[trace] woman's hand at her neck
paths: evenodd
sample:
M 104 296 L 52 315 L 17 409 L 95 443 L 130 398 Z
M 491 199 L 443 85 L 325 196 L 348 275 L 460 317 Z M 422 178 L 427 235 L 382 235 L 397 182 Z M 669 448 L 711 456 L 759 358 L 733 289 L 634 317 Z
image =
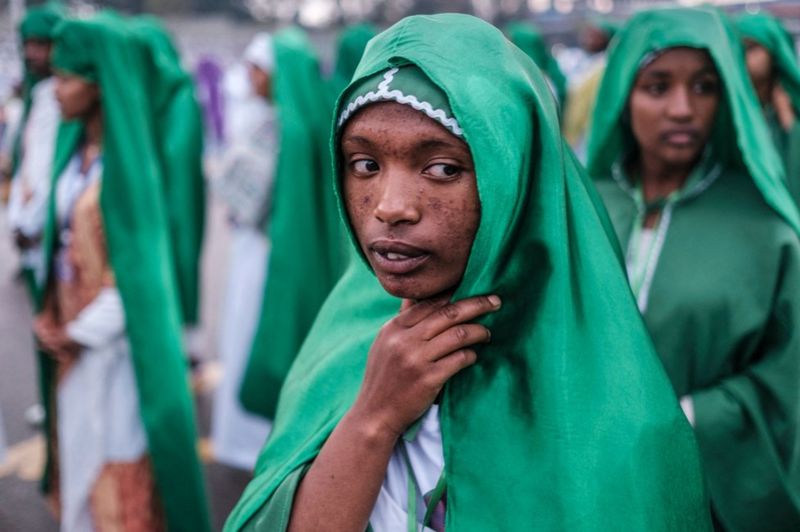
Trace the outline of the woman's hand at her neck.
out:
M 475 363 L 477 355 L 471 346 L 488 342 L 491 336 L 487 328 L 472 321 L 501 308 L 498 296 L 480 296 L 449 303 L 449 295 L 417 302 L 404 300 L 398 315 L 383 326 L 370 349 L 363 383 L 355 402 L 328 439 L 300 485 L 294 501 L 289 528 L 291 532 L 314 530 L 363 531 L 366 527 L 396 442 L 407 428 L 430 408 L 446 382 L 459 371 Z

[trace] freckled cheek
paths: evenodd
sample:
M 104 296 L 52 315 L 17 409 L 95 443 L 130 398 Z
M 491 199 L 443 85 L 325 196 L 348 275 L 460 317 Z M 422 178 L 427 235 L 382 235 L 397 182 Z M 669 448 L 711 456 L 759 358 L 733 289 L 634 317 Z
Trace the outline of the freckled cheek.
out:
M 358 236 L 362 232 L 363 228 L 373 213 L 375 208 L 373 199 L 375 196 L 369 186 L 365 183 L 355 180 L 351 182 L 346 181 L 343 188 L 346 210 L 351 224 L 355 230 Z
M 449 200 L 438 198 L 429 201 L 429 206 L 433 207 L 430 212 L 435 213 L 436 221 L 442 253 L 451 262 L 463 269 L 465 267 L 480 220 L 480 205 L 476 200 L 468 199 L 453 199 Z

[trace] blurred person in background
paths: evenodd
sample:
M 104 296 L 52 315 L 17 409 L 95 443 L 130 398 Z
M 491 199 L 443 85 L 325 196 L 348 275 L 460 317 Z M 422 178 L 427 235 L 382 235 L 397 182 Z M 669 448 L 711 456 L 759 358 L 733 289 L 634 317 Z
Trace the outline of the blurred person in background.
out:
M 748 71 L 771 132 L 773 140 L 785 166 L 787 182 L 796 203 L 800 204 L 800 123 L 797 118 L 800 107 L 800 67 L 796 53 L 793 39 L 779 20 L 765 13 L 753 14 L 743 13 L 734 20 L 746 50 L 746 62 Z
M 61 118 L 55 95 L 55 80 L 52 74 L 50 55 L 54 28 L 65 15 L 59 4 L 51 3 L 27 11 L 19 27 L 25 65 L 23 87 L 24 112 L 10 145 L 12 181 L 7 214 L 15 243 L 20 252 L 23 271 L 32 299 L 41 288 L 45 272 L 41 245 L 42 233 L 47 215 L 47 208 L 51 185 L 52 164 L 56 136 Z
M 657 351 L 698 439 L 717 529 L 734 531 L 788 531 L 800 529 L 800 247 L 800 215 L 784 183 L 784 171 L 746 73 L 743 50 L 727 16 L 713 8 L 667 8 L 637 13 L 619 34 L 610 55 L 600 90 L 589 141 L 588 169 L 595 179 L 625 254 L 629 281 Z
M 56 94 L 65 122 L 60 128 L 53 168 L 57 177 L 44 237 L 48 279 L 34 328 L 39 344 L 49 356 L 41 358 L 43 395 L 47 409 L 48 461 L 44 484 L 63 531 L 116 530 L 210 530 L 209 519 L 196 442 L 194 412 L 181 340 L 182 313 L 170 239 L 169 200 L 164 184 L 167 167 L 159 157 L 162 142 L 169 141 L 158 128 L 158 96 L 165 87 L 156 86 L 166 75 L 155 75 L 159 65 L 132 23 L 118 16 L 106 14 L 89 19 L 63 21 L 54 34 L 53 66 L 57 74 Z
M 265 94 L 273 103 L 276 115 L 279 143 L 268 216 L 262 229 L 268 237 L 270 249 L 260 315 L 242 384 L 240 399 L 246 409 L 268 419 L 273 418 L 281 386 L 323 302 L 343 272 L 347 259 L 344 232 L 330 183 L 331 167 L 328 134 L 333 104 L 328 84 L 322 79 L 317 55 L 305 33 L 297 28 L 287 28 L 273 35 L 274 71 L 270 74 L 258 68 L 250 68 L 251 81 L 259 94 Z M 259 64 L 251 57 L 251 65 Z
M 227 206 L 231 238 L 225 299 L 220 317 L 219 353 L 224 375 L 214 395 L 211 432 L 215 460 L 230 466 L 249 470 L 253 468 L 258 454 L 269 432 L 271 422 L 244 409 L 239 398 L 242 379 L 251 349 L 261 310 L 269 256 L 269 241 L 265 232 L 270 209 L 279 147 L 279 126 L 272 96 L 272 78 L 276 64 L 272 36 L 261 32 L 253 38 L 244 53 L 243 62 L 246 70 L 235 70 L 228 79 L 229 93 L 226 117 L 232 119 L 226 128 L 228 141 L 227 151 L 223 156 L 217 191 Z
M 581 26 L 579 36 L 581 48 L 576 54 L 575 49 L 564 52 L 559 56 L 560 62 L 569 79 L 569 91 L 568 102 L 564 110 L 563 129 L 565 137 L 581 161 L 586 161 L 586 140 L 591 124 L 591 119 L 606 62 L 606 50 L 619 28 L 618 23 L 606 18 L 594 17 Z

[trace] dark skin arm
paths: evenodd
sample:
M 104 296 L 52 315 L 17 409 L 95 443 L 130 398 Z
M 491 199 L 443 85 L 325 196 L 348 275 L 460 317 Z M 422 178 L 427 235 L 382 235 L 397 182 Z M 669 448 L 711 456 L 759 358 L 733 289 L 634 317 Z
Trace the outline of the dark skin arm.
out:
M 400 313 L 383 326 L 370 350 L 364 380 L 355 402 L 328 439 L 299 486 L 294 502 L 288 530 L 294 532 L 329 530 L 363 532 L 366 528 L 396 442 L 406 429 L 427 411 L 447 381 L 461 370 L 475 363 L 477 356 L 470 346 L 490 341 L 490 333 L 484 326 L 469 322 L 500 308 L 500 298 L 480 296 L 450 303 L 445 299 L 431 300 L 415 303 L 405 300 Z

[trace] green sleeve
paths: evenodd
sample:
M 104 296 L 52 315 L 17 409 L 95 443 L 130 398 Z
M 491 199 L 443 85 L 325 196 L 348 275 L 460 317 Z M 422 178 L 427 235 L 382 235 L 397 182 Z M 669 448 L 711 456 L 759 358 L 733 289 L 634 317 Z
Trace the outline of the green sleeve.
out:
M 800 283 L 800 263 L 797 244 L 792 244 L 785 247 L 770 320 L 765 326 L 757 357 L 741 371 L 723 380 L 714 386 L 692 394 L 695 409 L 696 433 L 706 471 L 714 512 L 728 531 L 800 530 L 800 439 L 798 435 L 798 415 L 800 411 Z
M 287 530 L 295 493 L 309 466 L 307 465 L 298 468 L 286 477 L 271 496 L 240 530 L 240 532 L 283 532 Z

